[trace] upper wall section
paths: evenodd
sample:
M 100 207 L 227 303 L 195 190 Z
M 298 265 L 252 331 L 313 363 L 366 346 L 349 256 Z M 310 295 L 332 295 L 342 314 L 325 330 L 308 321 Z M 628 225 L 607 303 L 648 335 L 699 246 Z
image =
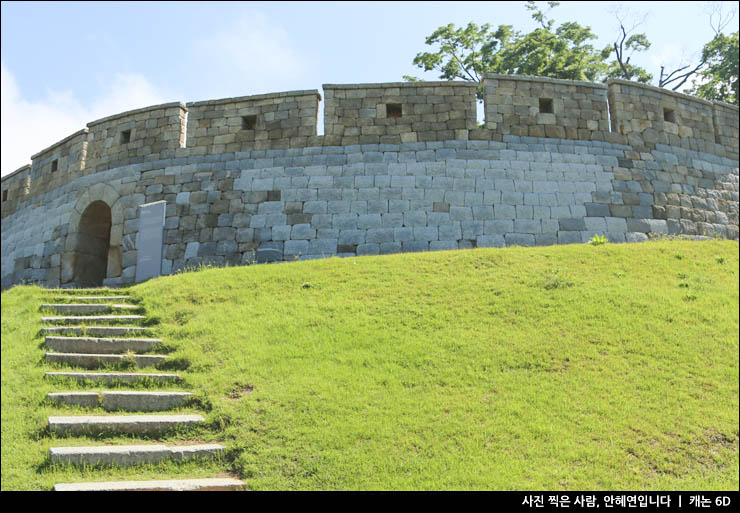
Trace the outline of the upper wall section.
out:
M 476 127 L 476 115 L 475 94 L 477 85 L 473 83 L 447 81 L 443 82 L 404 82 L 348 85 L 324 84 L 325 100 L 325 134 L 338 145 L 400 143 L 468 139 L 468 132 Z
M 483 81 L 486 127 L 479 129 L 476 116 L 475 82 L 401 82 L 345 85 L 325 84 L 324 135 L 317 136 L 318 90 L 303 90 L 189 103 L 171 103 L 134 110 L 100 119 L 32 157 L 32 166 L 2 178 L 2 216 L 10 214 L 22 198 L 42 194 L 76 178 L 119 166 L 173 158 L 234 153 L 247 151 L 370 144 L 391 144 L 459 140 L 501 141 L 506 135 L 597 141 L 630 145 L 637 151 L 649 150 L 659 143 L 738 160 L 738 107 L 720 102 L 711 102 L 663 89 L 621 80 L 610 80 L 607 85 L 536 77 L 486 74 Z
M 317 135 L 318 104 L 321 98 L 318 90 L 304 90 L 188 103 L 187 147 L 194 149 L 188 154 L 192 155 L 272 149 L 285 149 L 293 147 L 304 147 L 308 145 L 308 139 Z
M 32 156 L 31 173 L 30 177 L 32 181 L 42 187 L 44 191 L 50 190 L 60 186 L 82 175 L 85 168 L 88 140 L 88 129 L 85 128 Z
M 634 133 L 640 134 L 644 143 L 649 144 L 660 143 L 702 152 L 713 153 L 737 159 L 737 144 L 738 108 L 727 104 L 709 101 L 660 88 L 623 80 L 609 80 L 608 85 L 608 97 L 610 106 L 612 131 L 628 136 Z M 725 148 L 720 142 L 723 136 L 730 144 L 734 136 L 734 150 L 732 143 Z
M 604 141 L 602 134 L 609 131 L 607 96 L 607 87 L 602 84 L 537 77 L 493 74 L 485 74 L 483 82 L 486 127 L 497 134 Z
M 2 178 L 2 194 L 1 199 L 2 218 L 10 213 L 14 212 L 19 202 L 23 201 L 30 191 L 31 177 L 31 165 L 26 165 L 11 173 Z
M 713 114 L 715 133 L 715 142 L 726 148 L 734 148 L 736 152 L 734 157 L 737 158 L 739 121 L 739 110 L 737 106 L 732 105 L 722 102 L 713 102 Z
M 171 158 L 175 156 L 175 150 L 185 146 L 185 138 L 186 106 L 179 101 L 130 111 L 104 118 L 88 123 L 88 139 L 86 167 L 98 171 L 126 164 L 140 162 L 146 159 Z

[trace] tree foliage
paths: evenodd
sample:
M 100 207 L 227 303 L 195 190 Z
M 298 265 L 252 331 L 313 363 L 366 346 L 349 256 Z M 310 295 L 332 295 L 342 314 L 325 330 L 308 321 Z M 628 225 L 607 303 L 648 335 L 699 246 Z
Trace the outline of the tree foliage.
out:
M 719 33 L 708 43 L 704 46 L 702 54 L 702 61 L 707 63 L 707 67 L 698 74 L 700 78 L 694 82 L 690 93 L 708 100 L 718 100 L 738 105 L 738 63 L 739 59 L 738 44 L 738 31 L 729 36 Z
M 648 51 L 651 45 L 646 34 L 633 32 L 644 20 L 627 25 L 625 20 L 632 17 L 619 9 L 615 11 L 620 31 L 613 44 L 599 51 L 589 43 L 597 38 L 590 27 L 574 22 L 565 22 L 558 26 L 547 14 L 560 3 L 555 1 L 547 2 L 549 9 L 545 12 L 532 1 L 527 1 L 526 6 L 539 26 L 528 34 L 517 31 L 510 25 L 500 25 L 494 30 L 490 24 L 478 25 L 472 22 L 462 29 L 450 24 L 439 28 L 426 38 L 426 45 L 437 47 L 436 51 L 419 52 L 412 63 L 425 71 L 438 71 L 440 79 L 480 82 L 485 73 L 525 75 L 594 82 L 617 78 L 646 83 L 653 81 L 653 75 L 641 67 L 629 62 L 635 53 Z M 699 77 L 690 93 L 703 97 L 738 104 L 738 31 L 727 37 L 720 32 L 730 21 L 720 7 L 715 6 L 709 18 L 716 35 L 704 48 L 700 62 L 693 68 L 687 64 L 669 72 L 661 65 L 658 86 L 678 90 L 692 77 Z M 404 80 L 419 81 L 417 77 L 403 76 Z M 715 16 L 720 17 L 716 23 L 711 22 Z M 479 88 L 478 97 L 482 97 Z
M 426 45 L 439 45 L 437 52 L 423 52 L 418 54 L 412 63 L 426 71 L 438 70 L 440 79 L 449 80 L 457 79 L 479 82 L 484 73 L 529 75 L 576 80 L 596 81 L 604 72 L 604 66 L 599 52 L 588 42 L 596 38 L 589 27 L 585 27 L 575 22 L 567 22 L 555 28 L 555 22 L 531 0 L 526 7 L 541 26 L 526 35 L 514 30 L 511 25 L 501 25 L 494 31 L 489 23 L 479 26 L 471 22 L 464 28 L 455 28 L 454 23 L 441 27 L 426 39 Z M 548 2 L 551 9 L 557 6 L 559 2 Z M 405 80 L 419 80 L 414 77 L 404 76 Z

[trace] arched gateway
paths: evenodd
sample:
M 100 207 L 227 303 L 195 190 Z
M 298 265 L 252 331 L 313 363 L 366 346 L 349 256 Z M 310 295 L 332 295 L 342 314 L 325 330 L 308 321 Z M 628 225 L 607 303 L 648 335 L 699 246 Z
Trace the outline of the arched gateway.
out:
M 106 278 L 114 278 L 121 275 L 122 209 L 118 194 L 112 186 L 105 184 L 96 184 L 84 193 L 78 200 L 69 221 L 69 232 L 66 238 L 64 254 L 62 260 L 62 283 L 88 287 L 103 285 Z
M 110 243 L 111 215 L 110 207 L 104 201 L 93 201 L 84 211 L 81 217 L 77 235 L 76 246 L 74 250 L 74 268 L 73 281 L 82 286 L 101 286 L 107 275 L 108 255 Z

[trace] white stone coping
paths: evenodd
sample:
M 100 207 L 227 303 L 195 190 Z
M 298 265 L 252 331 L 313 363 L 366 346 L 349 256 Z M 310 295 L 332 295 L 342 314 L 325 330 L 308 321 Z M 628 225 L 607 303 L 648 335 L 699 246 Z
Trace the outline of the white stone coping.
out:
M 12 177 L 14 177 L 17 175 L 21 174 L 25 171 L 30 171 L 31 169 L 31 164 L 27 164 L 8 174 L 4 176 L 3 176 L 1 181 L 4 182 Z
M 489 79 L 504 80 L 510 80 L 532 82 L 550 83 L 558 85 L 571 85 L 589 87 L 597 89 L 607 89 L 607 85 L 603 84 L 583 81 L 579 81 L 564 79 L 557 79 L 553 78 L 524 75 L 516 75 L 500 74 L 484 73 L 483 80 Z
M 624 85 L 654 92 L 664 95 L 692 101 L 712 107 L 713 103 L 712 101 L 702 99 L 688 94 L 680 93 L 670 90 L 637 82 L 620 79 L 610 79 L 607 83 L 608 86 L 615 85 Z
M 311 90 L 298 90 L 245 96 L 225 98 L 219 99 L 189 102 L 185 105 L 188 107 L 217 105 L 228 103 L 233 103 L 253 101 L 257 101 L 266 99 L 281 98 L 315 95 L 321 100 L 321 96 L 318 90 L 315 89 Z
M 171 102 L 169 103 L 160 104 L 132 110 L 112 115 L 87 123 L 87 128 L 106 122 L 121 118 L 126 117 L 145 112 L 175 107 L 179 107 L 187 112 L 187 108 L 185 104 L 181 102 Z
M 46 148 L 42 150 L 31 156 L 31 159 L 34 160 L 35 159 L 44 153 L 56 148 L 56 147 L 61 145 L 80 135 L 85 134 L 85 135 L 89 132 L 89 128 L 83 128 Z
M 464 87 L 477 88 L 478 84 L 473 82 L 461 81 L 417 81 L 413 82 L 398 82 L 376 83 L 348 84 L 322 84 L 323 89 L 380 89 L 400 87 L 402 88 L 421 87 L 448 87 L 452 86 L 456 87 L 460 86 Z

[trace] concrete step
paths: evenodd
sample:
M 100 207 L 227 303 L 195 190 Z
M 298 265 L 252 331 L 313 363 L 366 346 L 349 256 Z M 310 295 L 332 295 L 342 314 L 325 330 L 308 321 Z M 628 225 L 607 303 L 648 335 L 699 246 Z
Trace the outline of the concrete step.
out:
M 167 480 L 137 481 L 101 482 L 58 484 L 54 486 L 54 491 L 214 491 L 241 490 L 245 482 L 231 478 L 207 478 L 205 479 Z
M 200 444 L 196 445 L 169 446 L 161 445 L 92 446 L 82 447 L 61 447 L 49 449 L 51 463 L 57 463 L 75 465 L 121 465 L 126 466 L 142 464 L 154 464 L 165 461 L 182 461 L 216 457 L 222 454 L 225 447 L 219 444 Z
M 63 353 L 110 354 L 118 354 L 132 351 L 136 353 L 143 353 L 153 351 L 156 347 L 162 343 L 162 339 L 144 338 L 106 338 L 84 337 L 63 337 L 47 336 L 45 339 L 45 346 L 52 351 Z
M 103 391 L 102 393 L 94 392 L 74 392 L 52 393 L 47 394 L 47 399 L 56 403 L 94 408 L 100 406 L 109 411 L 165 411 L 182 405 L 184 401 L 194 394 L 186 392 L 151 392 L 129 391 Z
M 132 335 L 144 335 L 151 332 L 151 328 L 141 327 L 109 326 L 88 326 L 83 328 L 82 326 L 64 326 L 60 327 L 49 327 L 41 329 L 41 334 L 46 336 L 65 335 L 70 335 L 81 336 L 85 335 L 91 337 L 110 337 Z
M 200 415 L 114 415 L 110 416 L 50 416 L 48 419 L 50 431 L 60 436 L 71 435 L 89 435 L 148 434 L 177 429 L 192 428 L 206 420 Z
M 110 383 L 114 382 L 131 383 L 135 383 L 145 381 L 151 381 L 159 383 L 174 383 L 180 381 L 179 374 L 157 373 L 137 373 L 115 372 L 46 372 L 45 376 L 51 378 L 67 378 L 79 381 L 90 381 L 96 383 Z
M 102 316 L 65 316 L 43 317 L 41 319 L 43 323 L 60 324 L 74 324 L 82 322 L 85 323 L 135 323 L 144 321 L 147 317 L 140 315 L 104 315 Z
M 135 310 L 141 308 L 136 305 L 105 303 L 91 304 L 70 303 L 68 304 L 59 303 L 55 304 L 42 304 L 40 310 L 51 310 L 59 314 L 80 315 L 84 315 L 107 312 L 122 312 Z
M 160 355 L 127 355 L 105 354 L 89 354 L 67 353 L 47 353 L 45 355 L 45 360 L 50 363 L 64 364 L 87 368 L 100 368 L 109 365 L 121 364 L 133 360 L 136 366 L 141 368 L 146 367 L 151 367 L 164 362 L 168 357 Z

